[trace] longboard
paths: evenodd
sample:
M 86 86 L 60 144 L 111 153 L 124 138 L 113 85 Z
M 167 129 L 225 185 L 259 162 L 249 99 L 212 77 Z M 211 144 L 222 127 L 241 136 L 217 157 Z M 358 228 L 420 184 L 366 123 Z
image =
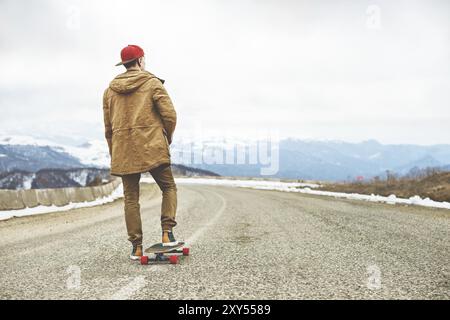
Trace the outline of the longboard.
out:
M 164 246 L 162 245 L 164 244 L 160 243 L 155 244 L 148 248 L 143 251 L 146 253 L 152 254 L 163 253 L 167 253 L 183 247 L 185 243 L 184 242 L 180 242 L 176 245 L 172 246 Z
M 178 264 L 179 260 L 178 258 L 178 254 L 182 254 L 184 256 L 189 256 L 189 248 L 184 247 L 185 243 L 180 241 L 177 245 L 173 246 L 164 246 L 160 243 L 155 244 L 148 248 L 143 251 L 147 254 L 154 254 L 154 257 L 150 257 L 147 255 L 143 255 L 141 258 L 141 265 L 156 264 L 163 264 L 167 263 L 174 264 Z

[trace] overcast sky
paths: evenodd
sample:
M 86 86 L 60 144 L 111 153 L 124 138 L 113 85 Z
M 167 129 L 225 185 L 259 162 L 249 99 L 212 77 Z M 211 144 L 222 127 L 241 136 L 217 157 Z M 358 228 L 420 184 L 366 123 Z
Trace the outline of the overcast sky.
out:
M 102 95 L 111 79 L 124 70 L 113 65 L 118 62 L 121 48 L 129 44 L 139 44 L 146 51 L 147 69 L 167 81 L 166 87 L 173 100 L 179 115 L 177 138 L 190 135 L 193 128 L 202 128 L 205 134 L 251 136 L 261 132 L 276 131 L 282 137 L 355 141 L 376 139 L 384 143 L 408 143 L 423 144 L 450 143 L 450 1 L 361 1 L 251 1 L 247 0 L 221 1 L 129 1 L 0 0 L 0 131 L 10 133 L 27 133 L 39 135 L 66 135 L 82 139 L 103 138 Z

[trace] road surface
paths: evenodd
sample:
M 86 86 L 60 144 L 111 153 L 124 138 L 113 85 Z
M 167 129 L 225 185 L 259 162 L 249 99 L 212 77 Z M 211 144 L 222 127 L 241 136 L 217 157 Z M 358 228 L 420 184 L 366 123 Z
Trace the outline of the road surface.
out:
M 276 299 L 450 299 L 450 210 L 382 204 L 293 193 L 214 186 L 180 185 L 177 236 L 190 242 L 192 255 L 183 260 L 180 265 L 141 266 L 128 260 L 130 246 L 127 242 L 123 214 L 123 199 L 103 206 L 15 219 L 0 222 L 0 299 Z M 160 198 L 150 197 L 151 185 L 142 184 L 141 206 L 146 246 L 160 240 L 159 213 Z

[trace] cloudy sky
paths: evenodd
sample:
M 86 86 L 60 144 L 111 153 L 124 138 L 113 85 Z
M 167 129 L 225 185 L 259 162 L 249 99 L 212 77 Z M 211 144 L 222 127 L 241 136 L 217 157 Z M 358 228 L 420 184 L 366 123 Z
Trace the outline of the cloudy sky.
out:
M 384 143 L 408 143 L 423 144 L 450 143 L 450 1 L 375 1 L 263 1 L 238 0 L 226 1 L 185 1 L 39 0 L 0 0 L 0 132 L 69 136 L 79 139 L 103 138 L 102 95 L 110 80 L 123 69 L 113 66 L 118 61 L 121 48 L 129 44 L 137 44 L 145 48 L 148 70 L 167 81 L 166 86 L 179 114 L 178 138 L 189 135 L 200 127 L 206 135 L 231 135 L 248 137 L 270 131 L 276 132 L 282 137 L 355 141 L 376 139 Z

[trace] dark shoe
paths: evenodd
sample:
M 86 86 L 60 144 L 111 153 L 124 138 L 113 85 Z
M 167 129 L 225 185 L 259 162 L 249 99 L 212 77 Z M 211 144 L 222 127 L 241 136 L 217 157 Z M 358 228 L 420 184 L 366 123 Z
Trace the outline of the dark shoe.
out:
M 142 245 L 133 245 L 132 254 L 131 252 L 130 259 L 133 260 L 139 260 L 143 254 L 143 252 Z

